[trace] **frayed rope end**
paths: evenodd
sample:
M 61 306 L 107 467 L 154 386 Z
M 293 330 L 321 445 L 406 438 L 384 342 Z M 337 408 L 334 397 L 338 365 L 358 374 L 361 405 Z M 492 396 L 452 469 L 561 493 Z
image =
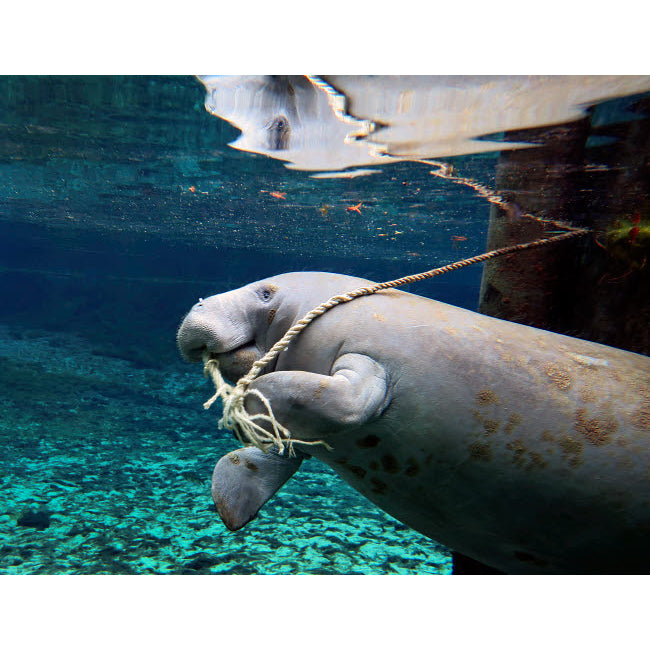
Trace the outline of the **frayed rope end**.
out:
M 204 409 L 209 409 L 220 396 L 223 402 L 223 415 L 218 424 L 220 428 L 225 428 L 232 431 L 240 442 L 245 445 L 253 445 L 266 453 L 271 448 L 276 447 L 281 455 L 287 449 L 289 456 L 296 456 L 293 447 L 294 442 L 307 445 L 324 445 L 329 451 L 333 448 L 323 441 L 307 441 L 293 440 L 288 429 L 278 422 L 273 413 L 269 400 L 259 391 L 255 389 L 247 389 L 246 385 L 239 383 L 233 386 L 226 382 L 220 372 L 218 362 L 206 352 L 203 357 L 204 365 L 204 374 L 212 379 L 215 386 L 215 394 L 203 404 Z M 246 394 L 255 395 L 262 403 L 267 412 L 254 415 L 249 415 L 244 406 L 244 399 Z M 262 424 L 266 424 L 270 429 L 265 428 Z

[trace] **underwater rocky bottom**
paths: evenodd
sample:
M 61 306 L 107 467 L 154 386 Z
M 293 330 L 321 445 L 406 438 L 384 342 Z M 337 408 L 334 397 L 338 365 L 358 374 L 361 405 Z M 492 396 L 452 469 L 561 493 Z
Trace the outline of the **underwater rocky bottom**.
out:
M 213 392 L 197 366 L 157 370 L 102 354 L 83 339 L 63 334 L 0 326 L 0 438 L 2 502 L 0 509 L 0 572 L 12 574 L 426 574 L 451 573 L 452 564 L 450 551 L 388 516 L 338 478 L 328 467 L 314 459 L 308 460 L 250 524 L 236 534 L 227 530 L 218 517 L 210 496 L 211 472 L 218 458 L 239 445 L 230 435 L 216 428 L 216 411 L 204 412 L 201 404 Z

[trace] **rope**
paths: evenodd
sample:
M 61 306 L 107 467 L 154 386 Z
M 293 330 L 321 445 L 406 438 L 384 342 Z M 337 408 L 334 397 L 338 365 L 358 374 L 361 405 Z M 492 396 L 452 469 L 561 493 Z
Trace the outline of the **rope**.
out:
M 251 444 L 265 451 L 276 445 L 281 454 L 287 445 L 289 455 L 294 455 L 293 443 L 313 445 L 321 444 L 331 449 L 324 441 L 306 441 L 293 439 L 288 429 L 275 420 L 269 401 L 258 390 L 249 388 L 251 383 L 269 363 L 288 347 L 292 340 L 315 319 L 337 305 L 350 301 L 365 295 L 371 295 L 383 290 L 395 288 L 516 252 L 532 249 L 586 234 L 586 229 L 571 228 L 567 232 L 525 243 L 508 246 L 455 262 L 435 269 L 389 281 L 359 288 L 341 295 L 334 296 L 305 314 L 264 356 L 253 364 L 249 372 L 232 387 L 223 380 L 216 360 L 210 359 L 208 353 L 204 353 L 204 373 L 214 381 L 216 393 L 203 405 L 207 410 L 219 396 L 223 401 L 223 415 L 218 425 L 233 431 L 242 444 Z M 256 396 L 262 403 L 267 412 L 250 416 L 244 406 L 244 399 L 247 394 Z M 270 425 L 271 432 L 259 424 L 264 423 Z

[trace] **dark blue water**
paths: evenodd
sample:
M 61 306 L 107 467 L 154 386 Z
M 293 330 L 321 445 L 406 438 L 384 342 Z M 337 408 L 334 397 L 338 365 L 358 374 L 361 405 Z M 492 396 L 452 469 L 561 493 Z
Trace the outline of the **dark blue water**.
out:
M 216 426 L 218 414 L 200 406 L 213 391 L 199 369 L 180 361 L 174 338 L 182 317 L 197 299 L 285 271 L 322 270 L 386 280 L 431 268 L 485 251 L 490 205 L 470 189 L 432 176 L 424 165 L 407 161 L 382 167 L 382 173 L 346 179 L 312 178 L 309 171 L 288 170 L 280 160 L 227 147 L 239 131 L 204 110 L 204 87 L 193 77 L 7 77 L 0 79 L 0 442 L 3 502 L 0 512 L 0 573 L 450 573 L 451 552 L 383 513 L 316 460 L 310 459 L 249 526 L 237 533 L 228 532 L 219 520 L 210 497 L 210 478 L 215 461 L 238 445 Z M 482 268 L 476 266 L 411 286 L 411 291 L 468 309 L 477 309 Z M 495 187 L 497 152 L 454 158 L 455 173 Z M 346 209 L 361 203 L 361 214 Z

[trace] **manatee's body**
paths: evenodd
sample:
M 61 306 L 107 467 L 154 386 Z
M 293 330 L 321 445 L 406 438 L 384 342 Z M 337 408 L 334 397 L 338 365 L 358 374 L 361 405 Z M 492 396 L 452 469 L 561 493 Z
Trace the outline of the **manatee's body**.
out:
M 325 440 L 334 450 L 315 445 L 303 449 L 331 466 L 341 477 L 389 514 L 448 547 L 502 571 L 520 573 L 647 572 L 650 568 L 648 548 L 650 515 L 650 358 L 617 349 L 500 320 L 392 289 L 337 306 L 312 322 L 252 385 L 269 398 L 277 419 L 299 440 Z M 217 358 L 231 380 L 240 376 L 312 307 L 336 294 L 369 284 L 365 279 L 322 273 L 294 273 L 273 277 L 202 301 L 190 311 L 178 332 L 179 347 L 188 360 L 198 360 L 206 348 Z M 247 461 L 233 464 L 229 454 L 217 466 L 215 495 L 237 492 L 266 463 L 263 452 L 249 448 L 238 451 Z M 244 472 L 235 479 L 223 472 L 235 468 Z M 260 410 L 256 399 L 247 398 L 248 409 Z M 257 509 L 272 495 L 266 493 L 258 499 Z M 276 487 L 288 478 L 284 472 Z

